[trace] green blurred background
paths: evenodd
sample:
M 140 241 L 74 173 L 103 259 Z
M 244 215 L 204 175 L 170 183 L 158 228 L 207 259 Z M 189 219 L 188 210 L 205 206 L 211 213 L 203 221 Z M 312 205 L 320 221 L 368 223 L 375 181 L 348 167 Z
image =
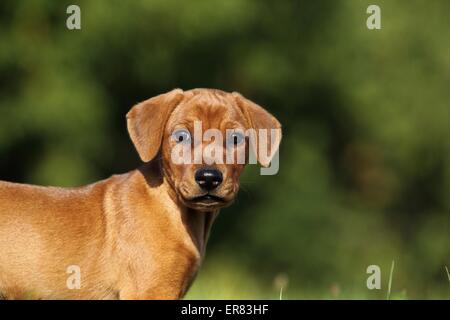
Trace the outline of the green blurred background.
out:
M 139 165 L 139 159 L 126 133 L 125 114 L 133 104 L 174 88 L 210 87 L 239 92 L 270 110 L 284 126 L 284 137 L 280 154 L 280 173 L 275 176 L 260 176 L 257 166 L 248 167 L 242 179 L 242 189 L 236 204 L 222 213 L 213 230 L 204 266 L 187 298 L 278 298 L 282 286 L 284 299 L 315 298 L 385 298 L 391 261 L 395 260 L 392 287 L 392 298 L 450 298 L 449 282 L 443 266 L 450 265 L 450 34 L 450 1 L 338 1 L 332 0 L 310 1 L 214 0 L 190 1 L 23 1 L 3 0 L 0 4 L 0 179 L 46 185 L 77 186 L 133 169 Z M 70 3 L 81 6 L 82 31 L 69 31 L 66 27 L 66 8 Z M 382 273 L 382 289 L 369 291 L 366 286 L 366 268 L 373 264 L 380 265 Z M 382 29 L 371 31 L 366 26 L 368 4 L 379 4 L 382 14 Z

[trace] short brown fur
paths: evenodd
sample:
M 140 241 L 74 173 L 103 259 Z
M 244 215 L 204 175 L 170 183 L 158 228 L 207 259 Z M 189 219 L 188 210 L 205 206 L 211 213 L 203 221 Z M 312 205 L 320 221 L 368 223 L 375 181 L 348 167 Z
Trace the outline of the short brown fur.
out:
M 205 252 L 205 248 L 211 227 L 221 207 L 231 204 L 239 189 L 239 177 L 244 165 L 216 165 L 224 174 L 223 184 L 214 192 L 225 201 L 211 204 L 195 203 L 192 199 L 201 193 L 193 178 L 194 172 L 202 165 L 175 165 L 170 161 L 171 133 L 180 124 L 187 126 L 190 121 L 200 120 L 205 128 L 217 128 L 224 131 L 228 126 L 281 128 L 279 122 L 265 110 L 236 93 L 231 93 L 210 89 L 196 89 L 185 92 L 178 89 L 137 104 L 127 115 L 129 133 L 144 164 L 138 169 L 83 187 L 70 189 L 34 186 L 0 181 L 0 297 L 11 299 L 175 299 L 183 297 L 194 278 Z M 81 289 L 69 289 L 66 283 L 69 276 L 66 269 L 72 265 L 79 266 L 81 271 Z

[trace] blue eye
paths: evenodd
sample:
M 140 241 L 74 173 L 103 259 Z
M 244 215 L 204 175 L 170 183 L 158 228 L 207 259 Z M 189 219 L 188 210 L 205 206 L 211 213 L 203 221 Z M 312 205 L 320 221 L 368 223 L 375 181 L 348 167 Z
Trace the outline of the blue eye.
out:
M 232 132 L 229 136 L 228 140 L 228 144 L 237 146 L 238 145 L 242 144 L 245 140 L 245 136 L 240 132 Z
M 190 143 L 191 137 L 190 132 L 186 129 L 178 129 L 180 130 L 176 130 L 172 135 L 172 137 L 176 143 Z

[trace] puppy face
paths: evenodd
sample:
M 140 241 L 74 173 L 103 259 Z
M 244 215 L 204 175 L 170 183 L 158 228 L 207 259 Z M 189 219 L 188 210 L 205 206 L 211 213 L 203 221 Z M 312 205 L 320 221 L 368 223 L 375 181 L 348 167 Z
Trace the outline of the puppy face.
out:
M 201 211 L 210 211 L 224 207 L 232 203 L 239 189 L 239 178 L 246 161 L 240 161 L 242 154 L 246 160 L 252 147 L 246 134 L 249 129 L 257 130 L 264 129 L 275 129 L 280 130 L 281 126 L 275 118 L 262 108 L 238 94 L 209 89 L 196 89 L 184 92 L 180 88 L 148 100 L 134 107 L 127 116 L 130 135 L 143 161 L 151 161 L 159 152 L 162 156 L 164 174 L 180 200 L 186 206 Z M 281 133 L 275 137 L 269 137 L 270 144 L 267 148 L 272 156 L 278 148 L 281 138 Z M 174 157 L 180 156 L 182 150 L 183 161 L 175 161 Z M 264 166 L 270 163 L 262 163 L 255 147 L 257 157 Z
M 164 167 L 168 177 L 175 188 L 181 200 L 188 206 L 199 210 L 223 207 L 231 203 L 237 194 L 239 187 L 239 177 L 245 165 L 235 162 L 226 164 L 226 152 L 245 152 L 246 142 L 244 138 L 231 145 L 226 142 L 227 132 L 232 133 L 244 132 L 249 126 L 242 112 L 234 101 L 216 93 L 202 93 L 194 96 L 179 105 L 172 113 L 167 122 L 163 139 L 162 148 Z M 184 143 L 183 147 L 190 148 L 191 157 L 182 164 L 176 164 L 170 159 L 175 146 Z M 199 131 L 205 133 L 210 129 L 215 129 L 223 139 L 207 141 L 201 133 L 198 139 Z M 219 154 L 220 160 L 216 157 L 208 159 L 206 148 L 214 148 Z M 202 155 L 201 161 L 194 161 L 195 154 Z M 197 132 L 194 125 L 197 124 Z

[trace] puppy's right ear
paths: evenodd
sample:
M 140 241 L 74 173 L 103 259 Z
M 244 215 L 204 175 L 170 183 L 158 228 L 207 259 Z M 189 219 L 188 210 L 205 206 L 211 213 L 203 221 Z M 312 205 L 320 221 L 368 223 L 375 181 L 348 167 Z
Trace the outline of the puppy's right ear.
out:
M 169 92 L 149 99 L 134 106 L 127 114 L 127 124 L 130 137 L 135 146 L 142 161 L 147 162 L 153 159 L 159 151 L 162 142 L 165 125 L 170 115 L 175 108 L 184 98 L 184 92 L 180 89 L 175 89 Z

